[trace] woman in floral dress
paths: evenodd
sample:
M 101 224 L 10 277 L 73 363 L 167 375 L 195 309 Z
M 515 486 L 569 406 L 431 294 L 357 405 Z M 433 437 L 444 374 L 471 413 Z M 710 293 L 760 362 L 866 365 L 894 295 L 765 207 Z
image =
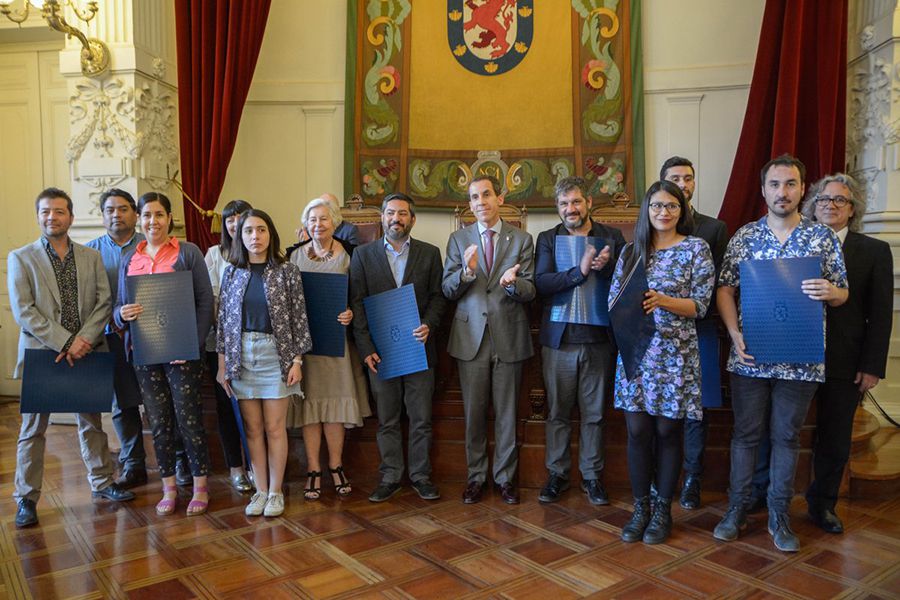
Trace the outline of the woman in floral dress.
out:
M 658 181 L 650 187 L 644 197 L 635 229 L 634 242 L 624 249 L 617 264 L 609 297 L 615 298 L 625 278 L 637 261 L 643 261 L 649 286 L 643 301 L 643 309 L 654 316 L 656 330 L 633 379 L 627 380 L 621 358 L 617 361 L 615 407 L 624 410 L 628 434 L 627 451 L 634 506 L 633 516 L 622 532 L 622 541 L 655 544 L 667 540 L 671 530 L 671 501 L 680 471 L 682 446 L 681 431 L 683 418 L 702 419 L 699 352 L 695 320 L 705 314 L 711 299 L 715 281 L 715 268 L 708 245 L 704 240 L 689 235 L 693 228 L 692 213 L 680 189 L 669 181 Z M 649 494 L 655 474 L 658 496 L 651 513 Z

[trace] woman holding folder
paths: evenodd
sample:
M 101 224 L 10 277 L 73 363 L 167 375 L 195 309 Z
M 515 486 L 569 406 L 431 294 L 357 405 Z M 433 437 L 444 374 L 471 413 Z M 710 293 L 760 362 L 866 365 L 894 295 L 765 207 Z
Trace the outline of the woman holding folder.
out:
M 622 540 L 628 542 L 661 543 L 668 538 L 672 525 L 670 508 L 681 466 L 681 426 L 686 415 L 693 419 L 702 418 L 699 351 L 694 319 L 704 316 L 710 302 L 715 281 L 715 268 L 708 245 L 704 240 L 689 235 L 693 228 L 691 211 L 680 189 L 669 181 L 658 181 L 649 188 L 643 200 L 635 229 L 634 242 L 626 246 L 618 260 L 609 297 L 615 298 L 624 284 L 626 277 L 636 267 L 644 266 L 649 289 L 644 294 L 642 309 L 653 316 L 655 328 L 647 350 L 631 380 L 627 379 L 621 355 L 617 364 L 615 396 L 615 407 L 624 410 L 628 434 L 627 446 L 629 473 L 634 499 L 634 514 L 623 529 Z M 655 473 L 658 495 L 651 512 L 649 495 Z
M 286 419 L 290 396 L 300 394 L 302 356 L 312 347 L 307 318 L 300 270 L 284 258 L 278 234 L 268 213 L 251 208 L 241 215 L 236 228 L 241 239 L 232 245 L 229 265 L 222 276 L 217 333 L 218 370 L 217 380 L 228 393 L 239 400 L 257 490 L 244 510 L 247 516 L 280 516 L 284 511 L 283 482 L 288 450 Z
M 134 366 L 152 431 L 154 447 L 163 483 L 163 499 L 155 506 L 159 515 L 171 515 L 176 508 L 177 492 L 175 477 L 177 429 L 184 444 L 193 478 L 193 496 L 187 508 L 188 517 L 206 513 L 209 499 L 207 481 L 210 465 L 206 434 L 203 424 L 200 390 L 203 370 L 202 359 L 185 361 L 177 360 L 170 363 Z M 129 324 L 142 317 L 143 307 L 139 304 L 129 303 L 126 277 L 183 271 L 191 271 L 197 323 L 197 339 L 203 344 L 210 328 L 213 316 L 213 296 L 208 272 L 201 251 L 192 243 L 179 241 L 170 235 L 173 225 L 170 200 L 164 195 L 153 191 L 142 195 L 138 203 L 139 218 L 146 240 L 139 243 L 134 250 L 123 258 L 119 273 L 118 297 L 114 313 L 116 324 L 126 332 L 125 346 L 130 355 L 131 345 Z
M 214 381 L 219 436 L 226 464 L 229 469 L 229 481 L 234 489 L 242 493 L 249 492 L 253 489 L 244 469 L 244 462 L 240 433 L 229 396 L 218 382 Z M 239 199 L 228 202 L 222 210 L 222 226 L 220 243 L 209 248 L 205 256 L 205 262 L 207 266 L 214 296 L 218 307 L 222 278 L 226 268 L 230 265 L 229 257 L 237 232 L 238 221 L 243 213 L 253 207 L 247 202 Z M 218 356 L 216 350 L 216 331 L 214 318 L 214 326 L 206 341 L 206 356 L 207 366 L 215 381 L 218 368 Z
M 307 483 L 304 493 L 305 499 L 313 501 L 321 497 L 322 470 L 320 460 L 321 440 L 323 433 L 327 443 L 329 472 L 336 492 L 341 497 L 351 494 L 352 487 L 343 470 L 342 457 L 345 428 L 362 426 L 364 417 L 371 415 L 364 374 L 354 346 L 345 340 L 343 357 L 308 355 L 304 367 L 304 399 L 289 419 L 289 426 L 302 426 L 308 464 Z M 327 200 L 317 198 L 308 203 L 302 214 L 302 223 L 310 235 L 310 239 L 301 243 L 291 255 L 290 260 L 303 271 L 311 272 L 348 274 L 353 246 L 333 235 L 341 220 L 340 212 Z M 354 316 L 349 307 L 336 317 L 342 325 L 348 326 Z

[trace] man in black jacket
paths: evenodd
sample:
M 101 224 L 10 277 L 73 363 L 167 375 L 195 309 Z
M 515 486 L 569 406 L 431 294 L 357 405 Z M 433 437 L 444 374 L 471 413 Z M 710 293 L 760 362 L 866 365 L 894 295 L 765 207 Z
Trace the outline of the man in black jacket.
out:
M 839 307 L 827 307 L 826 348 L 826 379 L 817 392 L 817 429 L 813 463 L 814 479 L 806 493 L 810 518 L 821 528 L 830 533 L 841 533 L 844 525 L 834 511 L 844 469 L 849 458 L 854 415 L 864 393 L 878 384 L 884 378 L 892 324 L 893 286 L 893 264 L 890 246 L 885 242 L 859 233 L 866 206 L 855 181 L 847 174 L 837 173 L 825 177 L 813 186 L 802 211 L 805 215 L 832 228 L 841 240 L 849 282 L 850 293 L 847 302 Z
M 709 245 L 718 275 L 729 238 L 726 225 L 723 221 L 697 212 L 691 204 L 696 184 L 695 173 L 692 162 L 684 157 L 672 156 L 663 163 L 660 173 L 660 179 L 673 182 L 681 189 L 694 218 L 694 228 L 693 235 L 704 239 Z M 701 482 L 703 470 L 703 457 L 708 426 L 708 414 L 705 410 L 702 421 L 696 421 L 685 418 L 684 427 L 684 479 L 680 501 L 682 507 L 689 510 L 698 508 L 701 503 Z M 701 355 L 718 357 L 717 316 L 714 302 L 705 317 L 696 322 L 701 346 Z M 707 377 L 710 369 L 720 370 L 717 359 L 708 365 L 701 363 L 702 375 Z M 721 405 L 704 396 L 703 407 L 708 408 Z M 706 343 L 715 345 L 711 352 L 704 352 Z
M 441 287 L 443 271 L 438 247 L 411 238 L 410 233 L 415 221 L 415 205 L 410 197 L 401 193 L 393 193 L 384 198 L 382 205 L 382 221 L 385 237 L 356 248 L 351 260 L 350 275 L 351 306 L 354 313 L 353 327 L 357 347 L 368 369 L 371 389 L 376 402 L 379 422 L 377 441 L 382 460 L 380 467 L 381 482 L 368 499 L 373 502 L 383 502 L 399 491 L 404 470 L 400 419 L 404 405 L 409 419 L 408 471 L 413 487 L 422 499 L 431 500 L 439 498 L 439 491 L 431 481 L 430 453 L 432 436 L 431 418 L 436 356 L 434 333 L 439 326 L 446 304 Z M 382 381 L 377 374 L 380 358 L 371 339 L 363 298 L 400 287 L 407 284 L 413 284 L 422 324 L 412 334 L 425 345 L 429 368 L 424 371 Z
M 592 505 L 608 504 L 608 497 L 602 485 L 602 473 L 604 465 L 603 410 L 607 398 L 611 399 L 615 372 L 615 347 L 606 326 L 551 321 L 551 301 L 555 295 L 582 285 L 591 278 L 599 278 L 609 285 L 618 256 L 626 242 L 620 230 L 591 221 L 589 214 L 593 202 L 581 177 L 566 177 L 555 184 L 556 204 L 562 223 L 539 234 L 536 249 L 535 285 L 538 293 L 545 301 L 540 332 L 543 372 L 548 404 L 545 459 L 549 479 L 539 494 L 540 502 L 555 502 L 568 487 L 571 466 L 570 447 L 572 409 L 577 399 L 580 415 L 579 467 L 583 489 Z M 557 271 L 555 256 L 557 236 L 589 236 L 603 241 L 604 245 L 600 251 L 589 243 L 579 263 L 567 270 Z

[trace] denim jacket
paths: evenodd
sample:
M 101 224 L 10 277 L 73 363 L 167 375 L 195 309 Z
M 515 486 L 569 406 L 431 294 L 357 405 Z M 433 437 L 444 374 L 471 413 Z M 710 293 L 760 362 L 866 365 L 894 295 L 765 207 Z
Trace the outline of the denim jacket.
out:
M 292 263 L 286 262 L 274 267 L 267 264 L 263 274 L 264 289 L 283 378 L 285 382 L 294 357 L 308 352 L 313 346 L 309 330 L 300 270 Z M 242 340 L 242 310 L 243 300 L 250 278 L 250 270 L 229 265 L 224 272 L 220 285 L 220 299 L 218 311 L 216 348 L 217 352 L 225 355 L 225 378 L 229 380 L 240 379 Z

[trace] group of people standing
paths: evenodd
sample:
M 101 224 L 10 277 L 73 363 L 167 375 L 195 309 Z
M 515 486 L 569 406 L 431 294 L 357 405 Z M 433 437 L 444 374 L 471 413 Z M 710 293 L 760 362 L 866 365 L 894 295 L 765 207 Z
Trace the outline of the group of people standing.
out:
M 841 529 L 833 507 L 848 454 L 852 416 L 861 394 L 883 378 L 891 316 L 892 266 L 888 245 L 857 233 L 865 205 L 853 180 L 839 173 L 815 185 L 801 215 L 805 170 L 799 159 L 784 155 L 765 164 L 760 177 L 768 214 L 728 239 L 725 223 L 694 211 L 695 172 L 689 159 L 670 157 L 642 200 L 632 243 L 618 229 L 591 220 L 592 199 L 582 178 L 569 176 L 556 182 L 555 195 L 560 224 L 538 235 L 536 250 L 531 235 L 499 218 L 504 192 L 493 177 L 477 176 L 468 184 L 469 205 L 476 222 L 451 234 L 442 267 L 439 249 L 410 235 L 416 220 L 414 200 L 401 192 L 384 197 L 381 208 L 384 237 L 358 247 L 355 228 L 343 222 L 335 198 L 317 198 L 304 207 L 298 243 L 284 251 L 270 216 L 240 200 L 226 204 L 221 242 L 203 257 L 196 245 L 173 238 L 170 201 L 163 194 L 147 193 L 136 203 L 125 190 L 109 190 L 100 201 L 107 234 L 90 243 L 99 254 L 72 242 L 67 233 L 73 219 L 71 199 L 60 189 L 43 190 L 35 202 L 42 239 L 10 254 L 9 286 L 14 315 L 21 328 L 19 368 L 26 348 L 51 348 L 70 363 L 94 349 L 110 349 L 118 355 L 113 420 L 122 444 L 120 478 L 115 481 L 98 415 L 79 414 L 79 440 L 94 495 L 118 501 L 134 498 L 130 488 L 147 482 L 138 403 L 145 404 L 164 489 L 155 510 L 165 516 L 177 510 L 178 485 L 193 484 L 187 516 L 207 511 L 210 462 L 199 394 L 204 370 L 215 375 L 220 434 L 232 485 L 241 492 L 253 492 L 245 514 L 276 516 L 284 511 L 283 481 L 288 449 L 287 428 L 302 427 L 308 467 L 304 498 L 313 502 L 322 496 L 321 444 L 324 436 L 330 481 L 339 497 L 353 491 L 342 462 L 344 433 L 370 415 L 366 377 L 377 409 L 381 480 L 368 500 L 381 503 L 400 491 L 405 471 L 416 493 L 426 501 L 441 497 L 431 478 L 432 401 L 437 350 L 434 335 L 451 300 L 455 303 L 447 350 L 457 362 L 464 406 L 467 482 L 461 499 L 467 504 L 481 501 L 488 481 L 487 408 L 494 411 L 492 479 L 503 502 L 518 504 L 516 410 L 524 364 L 533 354 L 527 306 L 537 295 L 546 300 L 540 328 L 541 355 L 548 406 L 546 433 L 547 481 L 539 493 L 540 502 L 556 502 L 571 484 L 571 411 L 577 403 L 580 416 L 578 468 L 583 492 L 592 505 L 609 503 L 602 479 L 604 466 L 603 409 L 610 400 L 626 414 L 628 464 L 635 511 L 621 533 L 625 542 L 662 543 L 672 532 L 671 504 L 684 466 L 680 505 L 689 510 L 700 506 L 706 419 L 702 404 L 698 327 L 714 326 L 717 311 L 733 343 L 729 360 L 734 417 L 729 508 L 713 535 L 731 541 L 745 525 L 756 462 L 770 460 L 768 492 L 769 528 L 779 549 L 790 551 L 800 547 L 787 519 L 802 423 L 817 387 L 821 402 L 815 458 L 816 479 L 807 494 L 812 519 L 829 532 Z M 827 305 L 828 357 L 823 364 L 756 364 L 742 337 L 739 306 L 741 261 L 811 255 L 823 258 L 822 277 L 802 282 L 805 295 Z M 174 271 L 192 273 L 198 337 L 206 346 L 202 359 L 132 367 L 130 328 L 144 309 L 127 298 L 126 277 Z M 649 288 L 641 305 L 656 327 L 637 370 L 628 378 L 611 327 L 559 322 L 550 317 L 550 299 L 593 278 L 605 283 L 614 299 L 637 263 L 643 264 Z M 387 380 L 378 377 L 380 358 L 369 331 L 364 298 L 408 284 L 414 287 L 421 323 L 411 334 L 426 347 L 427 370 Z M 343 357 L 313 355 L 301 272 L 341 273 L 350 276 L 347 308 L 335 317 L 348 330 Z M 36 524 L 47 415 L 25 415 L 18 445 L 16 487 L 18 526 Z M 556 236 L 589 236 L 603 241 L 602 250 L 589 243 L 575 267 L 558 271 L 555 258 Z M 239 407 L 246 438 L 252 482 L 244 470 L 233 405 Z M 838 359 L 834 331 L 851 337 L 858 348 Z M 404 466 L 401 419 L 404 408 L 409 420 L 408 457 Z M 763 440 L 771 441 L 770 450 L 758 452 Z M 849 280 L 841 245 L 848 251 Z

